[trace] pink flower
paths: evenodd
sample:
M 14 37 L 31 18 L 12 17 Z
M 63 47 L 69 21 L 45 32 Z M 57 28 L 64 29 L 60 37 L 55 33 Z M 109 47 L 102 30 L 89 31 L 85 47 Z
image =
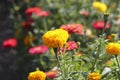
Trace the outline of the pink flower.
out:
M 41 12 L 41 8 L 39 7 L 31 7 L 33 8 L 28 8 L 25 12 L 27 16 L 31 16 L 33 14 L 37 15 Z
M 4 41 L 3 42 L 3 46 L 4 48 L 11 47 L 12 48 L 17 46 L 17 40 L 14 38 L 10 38 Z
M 70 41 L 68 42 L 67 42 L 66 46 L 66 50 L 69 51 L 73 50 L 78 48 L 78 44 L 74 41 Z
M 93 22 L 92 26 L 96 29 L 100 29 L 100 30 L 104 28 L 104 21 L 97 21 Z M 107 29 L 111 28 L 110 27 L 110 23 L 107 23 L 105 27 Z
M 38 16 L 45 17 L 49 16 L 50 14 L 50 12 L 48 11 L 41 11 L 38 15 Z
M 81 14 L 79 15 L 88 16 L 90 13 L 87 11 L 85 11 L 83 10 L 79 12 Z
M 29 53 L 33 55 L 42 54 L 46 52 L 47 52 L 48 48 L 46 46 L 42 45 L 43 46 L 36 46 L 29 49 Z
M 69 51 L 70 51 L 74 50 L 78 48 L 78 44 L 74 41 L 68 41 L 66 44 L 66 48 L 65 50 L 62 46 L 59 50 L 58 48 L 58 54 L 61 54 L 59 53 L 64 52 L 64 50 Z
M 59 71 L 57 70 L 53 71 L 51 71 L 45 72 L 47 78 L 55 78 L 59 73 Z
M 84 33 L 84 29 L 82 24 L 65 24 L 61 26 L 60 27 L 60 28 L 65 30 L 68 31 L 69 34 L 73 34 L 72 33 L 83 35 Z

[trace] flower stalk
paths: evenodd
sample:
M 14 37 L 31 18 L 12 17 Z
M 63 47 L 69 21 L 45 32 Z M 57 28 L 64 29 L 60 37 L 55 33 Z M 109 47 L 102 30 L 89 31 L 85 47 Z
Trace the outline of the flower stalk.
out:
M 61 66 L 59 57 L 58 56 L 57 52 L 57 48 L 54 48 L 55 54 L 55 56 L 57 60 L 58 64 L 60 68 L 60 70 L 62 73 L 63 79 L 65 80 L 65 77 L 64 72 Z
M 119 77 L 120 73 L 119 71 L 120 71 L 120 66 L 119 61 L 116 54 L 115 56 L 114 54 L 115 60 L 116 58 L 117 65 L 119 70 L 117 75 L 118 75 L 118 80 L 120 80 L 120 75 Z

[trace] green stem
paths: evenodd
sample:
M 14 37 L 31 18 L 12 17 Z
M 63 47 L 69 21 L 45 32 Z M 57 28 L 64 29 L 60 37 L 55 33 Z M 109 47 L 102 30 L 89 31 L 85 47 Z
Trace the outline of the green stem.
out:
M 102 31 L 102 35 L 105 31 L 105 27 L 107 22 L 105 20 L 104 22 L 104 27 Z
M 45 70 L 42 63 L 41 62 L 41 56 L 38 56 L 39 65 L 41 69 L 41 70 L 45 71 Z
M 101 46 L 102 42 L 100 42 L 100 45 L 99 43 L 97 54 L 94 62 L 92 66 L 91 71 L 92 73 L 94 70 L 96 65 L 99 58 L 99 54 L 101 50 L 101 48 L 102 44 Z
M 60 70 L 62 73 L 63 79 L 65 80 L 65 77 L 64 72 L 61 66 L 59 57 L 58 56 L 56 48 L 55 50 L 54 48 L 55 52 L 55 56 L 57 60 L 58 64 L 60 68 Z
M 120 68 L 120 66 L 119 61 L 116 54 L 115 56 L 114 54 L 117 64 L 117 65 L 119 69 L 118 73 L 117 76 L 118 74 L 118 79 L 120 80 L 120 75 L 119 77 L 120 72 L 119 74 Z
M 109 14 L 106 14 L 105 12 L 104 17 L 104 27 L 102 31 L 102 35 L 104 33 L 106 24 L 107 24 Z
M 44 31 L 46 32 L 48 30 L 47 27 L 46 19 L 45 18 L 43 19 Z

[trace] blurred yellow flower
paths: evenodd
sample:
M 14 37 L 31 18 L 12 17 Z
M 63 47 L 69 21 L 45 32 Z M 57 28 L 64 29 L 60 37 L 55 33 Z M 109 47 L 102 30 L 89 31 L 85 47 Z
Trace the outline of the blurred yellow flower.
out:
M 115 43 L 111 42 L 107 44 L 109 45 L 106 46 L 106 49 L 107 53 L 112 54 L 120 54 L 120 43 Z
M 88 75 L 89 80 L 100 80 L 101 76 L 102 75 L 97 72 L 93 72 Z
M 45 80 L 46 78 L 46 74 L 44 72 L 37 70 L 38 71 L 30 72 L 28 76 L 28 80 Z
M 65 44 L 69 37 L 69 36 L 68 32 L 62 29 L 55 29 L 57 30 L 52 30 L 45 33 L 42 37 L 42 39 L 45 45 L 50 48 L 54 48 L 61 47 Z
M 96 1 L 97 2 L 93 2 L 92 6 L 99 11 L 104 13 L 107 9 L 107 8 L 106 4 Z

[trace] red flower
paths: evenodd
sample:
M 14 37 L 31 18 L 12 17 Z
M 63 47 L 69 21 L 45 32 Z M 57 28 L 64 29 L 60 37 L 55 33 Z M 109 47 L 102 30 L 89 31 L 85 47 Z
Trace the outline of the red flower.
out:
M 30 20 L 25 21 L 21 24 L 23 25 L 25 29 L 30 30 L 32 28 L 32 24 L 34 21 L 30 19 Z
M 96 29 L 100 29 L 100 30 L 104 28 L 104 21 L 97 21 L 93 22 L 92 26 Z M 107 23 L 105 27 L 107 29 L 111 28 L 110 27 L 110 23 Z
M 57 70 L 53 71 L 49 71 L 44 73 L 46 74 L 47 78 L 55 78 L 59 72 L 60 71 Z
M 84 33 L 84 29 L 82 24 L 68 24 L 60 26 L 60 28 L 65 30 L 68 31 L 69 34 L 76 33 L 74 34 L 79 34 L 83 35 Z
M 73 50 L 78 48 L 78 46 L 76 42 L 74 41 L 69 41 L 68 43 L 67 41 L 66 48 L 67 51 Z
M 43 46 L 36 46 L 29 49 L 29 53 L 33 55 L 41 54 L 45 53 L 48 49 L 46 46 L 42 45 Z
M 39 7 L 31 7 L 33 8 L 28 8 L 25 12 L 27 16 L 31 16 L 33 14 L 37 15 L 41 12 L 41 8 Z
M 34 14 L 41 17 L 45 17 L 50 15 L 50 12 L 48 11 L 43 11 L 41 8 L 37 7 L 31 7 L 33 8 L 28 8 L 25 13 L 26 13 L 27 16 L 32 16 L 30 15 Z
M 4 41 L 3 42 L 3 47 L 5 48 L 10 47 L 14 48 L 12 47 L 16 47 L 17 43 L 17 40 L 14 38 L 10 38 Z

